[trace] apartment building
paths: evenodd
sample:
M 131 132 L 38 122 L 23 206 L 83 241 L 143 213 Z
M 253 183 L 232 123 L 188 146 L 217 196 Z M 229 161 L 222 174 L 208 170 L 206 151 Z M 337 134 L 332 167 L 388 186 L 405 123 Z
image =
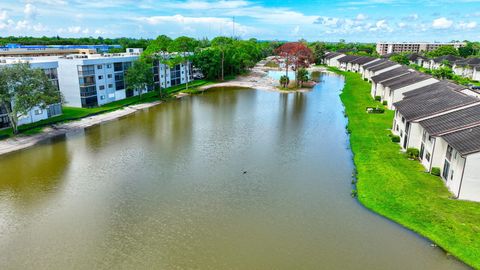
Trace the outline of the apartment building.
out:
M 53 56 L 61 56 L 75 54 L 88 54 L 103 53 L 107 52 L 111 49 L 117 49 L 122 47 L 119 45 L 28 45 L 12 44 L 8 44 L 5 46 L 0 46 L 0 57 L 30 57 Z
M 57 59 L 59 67 L 58 74 L 60 78 L 60 89 L 64 97 L 67 106 L 88 108 L 91 107 L 101 106 L 105 104 L 138 95 L 142 92 L 154 90 L 152 89 L 145 90 L 135 89 L 128 89 L 125 79 L 126 71 L 132 66 L 133 62 L 138 60 L 142 49 L 128 48 L 127 53 L 109 54 L 77 55 L 71 55 Z M 159 60 L 155 60 L 153 68 L 154 80 L 155 86 L 164 88 L 173 86 L 193 80 L 191 63 L 185 64 L 179 64 L 173 67 L 163 64 Z M 185 72 L 189 73 L 186 79 Z
M 42 69 L 45 73 L 53 85 L 58 88 L 59 86 L 58 73 L 57 75 L 58 62 L 53 60 L 44 59 L 26 58 L 0 58 L 0 70 L 2 66 L 11 65 L 18 63 L 29 63 L 32 68 L 38 69 Z M 40 107 L 36 107 L 26 114 L 19 117 L 18 123 L 19 127 L 21 125 L 32 123 L 43 120 L 62 114 L 62 108 L 60 103 L 48 105 L 46 109 L 41 109 Z M 10 127 L 10 122 L 6 111 L 2 106 L 0 109 L 0 129 Z M 11 107 L 11 104 L 7 105 Z
M 458 48 L 466 46 L 466 43 L 462 42 L 454 43 L 437 43 L 415 42 L 378 42 L 376 46 L 376 50 L 378 54 L 383 55 L 394 53 L 412 52 L 413 53 L 428 52 L 437 49 L 442 46 L 452 46 Z

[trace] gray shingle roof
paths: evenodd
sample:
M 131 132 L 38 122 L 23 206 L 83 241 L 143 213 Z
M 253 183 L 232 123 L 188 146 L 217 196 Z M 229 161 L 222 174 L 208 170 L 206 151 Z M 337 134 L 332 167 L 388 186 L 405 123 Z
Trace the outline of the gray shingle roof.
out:
M 376 61 L 372 63 L 368 63 L 364 65 L 363 66 L 364 70 L 367 69 L 368 69 L 375 66 L 382 64 L 386 62 L 386 60 L 378 60 L 380 61 Z
M 365 56 L 363 56 L 351 62 L 353 64 L 357 64 L 362 65 L 369 62 L 373 61 L 373 60 L 377 59 L 377 58 Z
M 407 121 L 411 121 L 430 116 L 474 103 L 478 103 L 480 100 L 476 98 L 457 91 L 441 88 L 442 90 L 420 94 L 413 98 L 410 98 L 394 103 L 395 108 L 405 117 Z
M 387 68 L 397 65 L 398 65 L 398 63 L 389 61 L 386 61 L 380 65 L 375 66 L 370 68 L 368 68 L 368 70 L 373 72 L 381 70 Z
M 477 138 L 480 138 L 480 125 L 472 128 L 468 128 L 460 131 L 448 134 L 442 137 L 446 142 L 460 153 L 460 155 L 464 156 L 475 153 L 480 152 L 480 140 Z
M 390 88 L 394 85 L 401 83 L 406 82 L 413 79 L 414 78 L 420 77 L 420 78 L 425 75 L 420 74 L 422 73 L 416 72 L 411 72 L 409 73 L 404 75 L 381 82 L 381 84 L 385 87 L 390 87 Z
M 444 55 L 446 56 L 442 56 L 434 58 L 433 61 L 437 63 L 441 63 L 443 61 L 450 61 L 448 62 L 452 63 L 456 61 L 464 59 L 464 58 L 452 55 Z
M 371 79 L 372 81 L 376 83 L 387 80 L 395 78 L 400 76 L 405 75 L 411 72 L 408 68 L 403 67 L 399 67 L 382 73 L 378 75 L 373 76 Z
M 389 86 L 390 90 L 394 90 L 398 89 L 411 85 L 427 80 L 432 78 L 431 76 L 420 74 L 412 73 L 414 74 L 412 77 L 396 83 Z
M 471 107 L 459 110 L 446 114 L 427 119 L 419 122 L 427 131 L 431 135 L 435 135 L 435 136 L 447 133 L 450 133 L 456 130 L 478 125 L 480 125 L 480 105 L 476 105 Z
M 324 59 L 329 59 L 342 55 L 341 53 L 331 52 L 329 53 L 327 53 L 324 57 Z
M 403 94 L 405 98 L 409 98 L 417 96 L 426 93 L 434 93 L 439 91 L 446 90 L 460 91 L 466 89 L 466 87 L 456 84 L 445 80 L 436 83 L 419 88 L 408 92 L 403 93 Z
M 359 56 L 351 55 L 346 55 L 346 56 L 339 58 L 338 61 L 344 63 L 348 63 L 358 58 L 359 58 Z

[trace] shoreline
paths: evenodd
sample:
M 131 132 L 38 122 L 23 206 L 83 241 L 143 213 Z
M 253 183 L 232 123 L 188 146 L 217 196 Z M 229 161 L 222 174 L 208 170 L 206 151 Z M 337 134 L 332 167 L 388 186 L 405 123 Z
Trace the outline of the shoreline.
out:
M 26 149 L 32 147 L 45 140 L 49 139 L 86 128 L 91 127 L 117 119 L 134 113 L 138 111 L 156 106 L 162 103 L 161 101 L 150 102 L 127 106 L 117 110 L 87 117 L 80 119 L 59 124 L 53 124 L 45 127 L 38 134 L 30 135 L 22 135 L 14 136 L 8 139 L 0 140 L 0 156 Z M 282 90 L 278 88 L 279 84 L 272 78 L 268 76 L 268 71 L 283 71 L 282 69 L 265 67 L 265 61 L 261 61 L 246 75 L 238 77 L 230 81 L 215 83 L 199 87 L 198 90 L 202 92 L 207 91 L 213 88 L 222 87 L 240 87 L 287 94 L 301 92 L 308 92 L 314 88 L 303 88 L 292 90 Z M 314 72 L 330 72 L 326 67 L 310 67 L 307 71 Z M 192 95 L 189 93 L 179 92 L 173 96 L 178 99 Z
M 98 125 L 127 116 L 142 110 L 156 106 L 162 103 L 161 101 L 155 101 L 153 102 L 145 103 L 127 106 L 117 110 L 87 117 L 69 122 L 47 126 L 39 133 L 34 135 L 16 136 L 0 141 L 0 156 L 22 150 L 36 145 L 44 140 L 53 138 L 62 135 Z
M 312 91 L 313 87 L 311 88 L 302 88 L 290 90 L 282 90 L 277 87 L 281 85 L 272 78 L 268 76 L 268 71 L 285 71 L 279 68 L 275 68 L 265 67 L 265 62 L 261 60 L 248 74 L 243 76 L 239 76 L 233 80 L 224 82 L 216 83 L 204 86 L 198 88 L 199 91 L 204 91 L 208 90 L 212 88 L 221 87 L 236 87 L 249 88 L 273 92 L 286 93 L 307 92 Z M 316 66 L 307 68 L 308 72 L 329 72 L 327 68 L 323 67 L 314 67 Z
M 367 115 L 362 108 L 376 103 L 370 96 L 370 85 L 354 73 L 334 70 L 332 71 L 345 77 L 345 84 L 340 96 L 348 121 L 349 140 L 356 172 L 355 187 L 357 191 L 357 201 L 368 210 L 400 225 L 426 239 L 445 252 L 446 254 L 471 267 L 480 269 L 480 262 L 478 255 L 480 248 L 480 243 L 472 243 L 470 239 L 475 239 L 477 233 L 474 225 L 470 229 L 463 224 L 477 224 L 479 219 L 478 211 L 478 204 L 474 202 L 452 200 L 448 190 L 438 178 L 429 174 L 425 174 L 419 164 L 400 155 L 398 146 L 391 142 L 388 136 L 393 112 L 389 111 L 382 115 Z M 433 210 L 436 214 L 432 215 Z

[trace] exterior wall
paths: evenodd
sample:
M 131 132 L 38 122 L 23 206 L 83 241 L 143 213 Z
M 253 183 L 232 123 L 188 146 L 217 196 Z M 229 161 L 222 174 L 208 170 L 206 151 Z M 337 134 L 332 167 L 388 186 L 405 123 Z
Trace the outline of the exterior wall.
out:
M 412 52 L 413 53 L 425 52 L 435 50 L 441 46 L 450 45 L 456 48 L 462 47 L 466 46 L 466 43 L 415 43 L 411 42 L 397 43 L 390 42 L 384 43 L 378 42 L 376 46 L 376 51 L 381 55 L 392 53 Z
M 60 91 L 61 91 L 64 99 L 65 105 L 73 107 L 81 107 L 81 102 L 79 86 L 79 82 L 77 66 L 79 63 L 75 61 L 72 61 L 68 59 L 59 59 L 59 65 L 58 70 Z
M 465 169 L 463 173 L 463 179 L 461 183 L 461 187 L 459 195 L 457 194 L 458 198 L 463 200 L 480 201 L 480 170 L 479 172 L 480 164 L 480 152 L 475 154 L 471 154 L 466 157 Z M 461 174 L 460 168 L 462 168 L 461 163 L 455 171 L 455 176 L 454 180 L 458 178 Z
M 401 88 L 397 89 L 392 92 L 388 87 L 387 89 L 389 90 L 385 91 L 385 95 L 386 95 L 384 100 L 387 100 L 388 106 L 388 108 L 392 110 L 394 108 L 393 104 L 402 100 L 403 100 L 403 94 L 410 91 L 429 85 L 430 85 L 435 83 L 439 81 L 433 78 L 432 78 Z
M 473 71 L 472 76 L 472 80 L 479 81 L 480 81 L 480 70 L 479 70 L 475 68 Z
M 345 56 L 346 55 L 342 54 L 340 55 L 326 60 L 327 65 L 330 66 L 339 68 L 340 66 L 340 65 L 338 61 L 338 59 L 339 59 Z

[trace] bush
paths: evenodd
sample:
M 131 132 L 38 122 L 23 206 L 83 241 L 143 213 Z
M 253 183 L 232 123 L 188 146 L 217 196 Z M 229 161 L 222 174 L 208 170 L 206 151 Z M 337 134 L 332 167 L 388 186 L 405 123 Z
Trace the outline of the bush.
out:
M 388 102 L 387 101 L 383 101 L 383 103 L 382 104 L 386 106 L 388 105 Z
M 392 135 L 391 137 L 391 141 L 395 143 L 399 143 L 400 141 L 400 137 L 395 135 Z
M 436 176 L 440 176 L 441 171 L 440 168 L 436 167 L 433 167 L 431 170 L 431 174 Z
M 419 157 L 419 150 L 415 148 L 408 148 L 406 153 L 408 157 L 408 158 L 413 159 L 418 159 Z
M 375 96 L 375 100 L 377 101 L 381 101 L 381 96 Z

